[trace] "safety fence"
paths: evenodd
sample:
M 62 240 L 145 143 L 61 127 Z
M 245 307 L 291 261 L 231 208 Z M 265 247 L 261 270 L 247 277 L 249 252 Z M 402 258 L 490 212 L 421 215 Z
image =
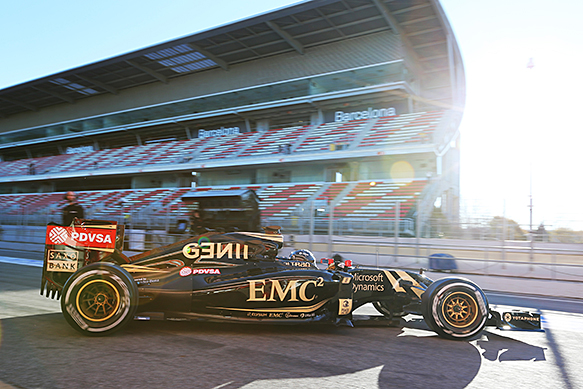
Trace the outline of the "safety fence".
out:
M 339 254 L 361 266 L 390 267 L 418 270 L 422 268 L 439 272 L 564 281 L 581 283 L 583 289 L 583 244 L 570 244 L 527 241 L 498 241 L 414 238 L 395 236 L 389 237 L 373 236 L 285 234 L 285 246 L 281 253 L 285 256 L 294 249 L 303 248 L 310 249 L 320 258 Z M 45 236 L 45 227 L 4 225 L 0 237 L 0 249 L 4 255 L 17 254 L 23 251 L 38 253 L 38 259 L 42 258 Z M 136 253 L 180 241 L 190 236 L 189 234 L 171 234 L 163 230 L 130 229 L 126 229 L 124 249 L 129 254 Z
M 527 227 L 521 228 L 516 225 L 505 225 L 500 222 L 494 223 L 491 218 L 477 218 L 472 220 L 452 221 L 441 218 L 396 218 L 339 217 L 334 214 L 321 216 L 308 213 L 300 215 L 262 217 L 262 226 L 275 225 L 282 227 L 282 232 L 286 234 L 313 235 L 367 236 L 392 237 L 397 230 L 399 236 L 406 237 L 436 238 L 490 241 L 531 241 L 566 243 L 583 243 L 583 232 L 561 229 L 546 231 L 533 230 L 530 234 Z M 180 225 L 188 225 L 188 214 L 178 217 L 171 210 L 152 212 L 144 211 L 134 212 L 129 208 L 120 214 L 108 215 L 107 219 L 125 225 L 130 229 L 153 230 L 171 233 L 181 230 Z M 55 208 L 45 212 L 27 213 L 26 209 L 13 215 L 0 214 L 0 225 L 9 225 L 23 227 L 44 226 L 50 222 L 60 222 L 61 218 L 60 210 Z M 94 215 L 90 207 L 86 208 L 86 218 L 92 219 Z

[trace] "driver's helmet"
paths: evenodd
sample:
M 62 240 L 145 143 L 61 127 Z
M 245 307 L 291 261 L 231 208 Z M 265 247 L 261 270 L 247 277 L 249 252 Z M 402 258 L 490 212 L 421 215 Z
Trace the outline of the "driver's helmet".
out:
M 290 259 L 293 260 L 303 261 L 307 261 L 315 264 L 316 263 L 316 259 L 314 255 L 308 250 L 302 249 L 294 251 L 290 254 Z

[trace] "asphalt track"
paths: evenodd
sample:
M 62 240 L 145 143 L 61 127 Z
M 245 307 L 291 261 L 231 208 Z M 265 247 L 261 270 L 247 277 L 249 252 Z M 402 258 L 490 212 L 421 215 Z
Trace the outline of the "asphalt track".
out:
M 402 327 L 338 327 L 326 325 L 287 326 L 224 324 L 193 322 L 134 322 L 120 332 L 108 337 L 94 338 L 82 336 L 67 325 L 61 314 L 58 302 L 39 295 L 40 269 L 37 261 L 24 264 L 0 263 L 0 388 L 279 388 L 575 388 L 583 388 L 583 301 L 535 298 L 488 293 L 489 303 L 538 309 L 543 315 L 544 332 L 504 332 L 490 327 L 477 339 L 464 342 L 443 340 L 427 329 L 423 322 L 411 320 Z M 360 313 L 370 313 L 371 307 L 363 307 Z

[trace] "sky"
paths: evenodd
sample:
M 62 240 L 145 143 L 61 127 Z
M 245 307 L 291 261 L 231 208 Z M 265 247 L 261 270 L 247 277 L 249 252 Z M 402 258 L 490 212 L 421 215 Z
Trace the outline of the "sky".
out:
M 583 208 L 580 200 L 583 184 L 577 173 L 581 165 L 582 123 L 579 113 L 583 83 L 580 68 L 583 64 L 583 4 L 581 0 L 491 0 L 487 1 L 441 0 L 442 6 L 454 31 L 463 58 L 466 77 L 466 104 L 461 127 L 461 212 L 464 219 L 475 219 L 506 215 L 528 229 L 530 222 L 529 202 L 532 194 L 532 222 L 535 229 L 541 222 L 551 229 L 563 227 L 583 230 Z M 96 3 L 65 0 L 22 0 L 3 3 L 0 15 L 0 89 L 188 35 L 292 4 L 297 1 L 275 0 L 215 0 L 211 2 L 196 0 L 174 0 L 166 2 L 147 0 L 102 0 Z M 531 69 L 526 68 L 531 57 L 535 66 Z

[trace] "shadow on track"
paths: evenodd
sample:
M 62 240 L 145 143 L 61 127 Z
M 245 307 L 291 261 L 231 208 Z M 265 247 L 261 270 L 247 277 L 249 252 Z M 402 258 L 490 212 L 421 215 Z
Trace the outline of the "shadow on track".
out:
M 435 388 L 463 388 L 471 382 L 478 372 L 482 361 L 480 351 L 469 342 L 450 341 L 439 338 L 418 322 L 408 323 L 405 328 L 368 327 L 350 328 L 325 325 L 283 326 L 270 325 L 196 322 L 134 322 L 120 332 L 108 337 L 84 337 L 67 325 L 61 314 L 48 314 L 0 320 L 0 381 L 19 387 L 69 388 L 105 386 L 110 388 L 141 387 L 192 387 L 213 388 L 221 385 L 232 388 L 261 383 L 276 386 L 278 381 L 309 378 L 322 379 L 321 388 L 347 379 L 363 379 L 357 373 L 379 375 L 375 380 L 381 388 L 406 388 L 428 386 Z M 544 358 L 543 351 L 515 340 L 488 333 L 488 340 L 477 340 L 487 359 L 512 360 Z M 359 387 L 359 382 L 353 382 L 354 387 Z

